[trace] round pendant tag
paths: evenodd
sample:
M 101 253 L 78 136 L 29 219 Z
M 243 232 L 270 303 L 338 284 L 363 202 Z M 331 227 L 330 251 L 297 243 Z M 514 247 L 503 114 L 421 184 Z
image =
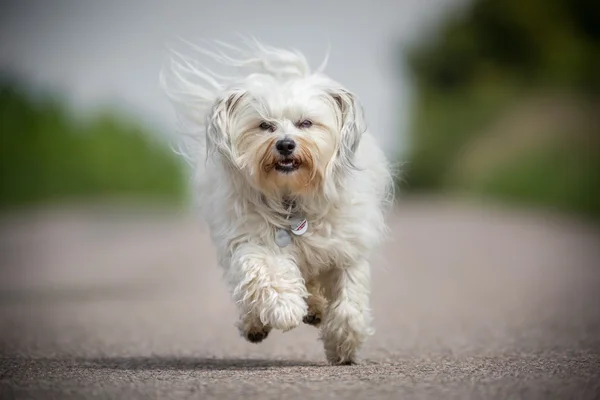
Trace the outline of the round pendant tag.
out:
M 304 218 L 302 218 L 302 219 L 295 223 L 291 225 L 291 229 L 292 233 L 299 236 L 299 235 L 303 235 L 307 231 L 308 227 L 308 221 Z
M 288 246 L 291 242 L 291 237 L 289 233 L 286 230 L 282 229 L 277 229 L 275 233 L 275 243 L 280 247 L 284 247 Z

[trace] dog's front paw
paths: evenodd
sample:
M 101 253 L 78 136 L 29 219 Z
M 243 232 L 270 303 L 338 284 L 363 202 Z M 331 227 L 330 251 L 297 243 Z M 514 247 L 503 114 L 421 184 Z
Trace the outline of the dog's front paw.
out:
M 326 306 L 326 301 L 322 295 L 318 293 L 316 294 L 311 294 L 306 301 L 308 309 L 307 314 L 303 318 L 303 322 L 312 326 L 319 327 L 324 317 L 324 313 Z
M 302 322 L 303 318 L 307 313 L 307 306 L 303 297 L 293 293 L 271 293 L 270 301 L 266 301 L 262 303 L 262 307 L 259 311 L 260 319 L 263 324 L 271 326 L 272 328 L 281 330 L 285 332 L 290 330 L 298 326 Z M 262 297 L 267 299 L 270 297 Z
M 238 324 L 238 328 L 241 335 L 247 340 L 252 343 L 259 343 L 266 339 L 271 331 L 271 326 L 263 325 L 260 320 L 256 317 L 251 315 L 245 315 Z
M 320 313 L 318 314 L 311 313 L 309 309 L 309 313 L 303 317 L 303 322 L 306 324 L 315 326 L 319 326 L 321 322 L 321 318 Z
M 306 324 L 314 326 L 319 327 L 324 318 L 324 314 L 326 309 L 327 304 L 327 300 L 325 298 L 319 285 L 316 281 L 310 281 L 307 285 L 307 290 L 309 291 L 309 295 L 306 301 L 308 309 L 307 314 L 304 316 L 303 321 Z
M 268 337 L 270 331 L 267 327 L 263 327 L 262 329 L 244 332 L 244 336 L 249 342 L 254 343 L 259 343 L 261 342 Z

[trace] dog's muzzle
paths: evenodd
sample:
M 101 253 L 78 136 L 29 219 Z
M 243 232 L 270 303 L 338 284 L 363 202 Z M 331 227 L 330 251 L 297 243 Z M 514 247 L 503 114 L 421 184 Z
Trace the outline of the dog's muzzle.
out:
M 301 163 L 297 158 L 293 157 L 294 152 L 296 148 L 296 143 L 293 139 L 289 138 L 285 138 L 278 140 L 275 144 L 275 149 L 280 158 L 275 165 L 275 169 L 280 172 L 289 173 L 294 171 L 299 168 Z
M 294 151 L 296 147 L 296 144 L 294 140 L 289 138 L 283 138 L 285 139 L 278 140 L 275 145 L 277 151 L 281 156 L 286 157 L 291 155 Z

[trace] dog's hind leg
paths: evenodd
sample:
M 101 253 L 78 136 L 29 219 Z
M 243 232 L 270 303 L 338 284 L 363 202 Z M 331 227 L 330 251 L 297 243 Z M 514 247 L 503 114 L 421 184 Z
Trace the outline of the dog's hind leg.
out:
M 318 327 L 323 320 L 327 302 L 325 298 L 319 281 L 315 278 L 310 280 L 306 283 L 306 287 L 309 293 L 309 296 L 306 300 L 308 307 L 307 313 L 303 319 L 304 323 Z
M 351 266 L 337 267 L 328 272 L 325 289 L 327 298 L 329 303 L 322 326 L 321 337 L 323 341 L 327 358 L 330 363 L 338 365 L 352 364 L 356 362 L 356 353 L 365 341 L 373 332 L 370 326 L 371 318 L 369 303 L 370 291 L 370 265 L 365 259 Z

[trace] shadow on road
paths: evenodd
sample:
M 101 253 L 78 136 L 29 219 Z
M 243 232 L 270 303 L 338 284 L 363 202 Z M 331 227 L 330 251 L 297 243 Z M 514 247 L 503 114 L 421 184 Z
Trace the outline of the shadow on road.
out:
M 156 356 L 152 357 L 125 357 L 80 359 L 79 362 L 83 368 L 96 369 L 137 370 L 212 370 L 216 371 L 225 370 L 255 370 L 286 367 L 323 367 L 327 364 L 308 361 L 292 360 L 252 359 L 220 358 L 209 358 L 162 356 Z

